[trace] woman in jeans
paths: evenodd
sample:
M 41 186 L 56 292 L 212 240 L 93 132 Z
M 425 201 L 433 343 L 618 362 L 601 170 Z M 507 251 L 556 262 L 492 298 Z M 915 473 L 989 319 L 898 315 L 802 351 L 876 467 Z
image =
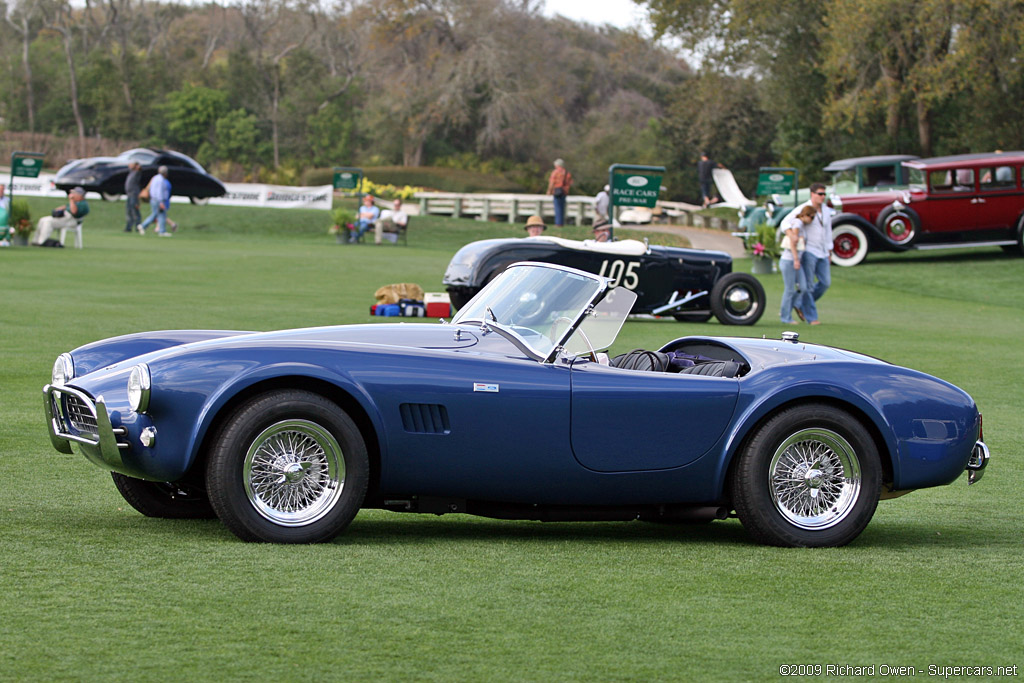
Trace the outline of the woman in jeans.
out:
M 802 304 L 803 298 L 808 289 L 804 271 L 801 268 L 801 253 L 803 249 L 806 226 L 814 219 L 815 211 L 812 206 L 805 206 L 799 213 L 782 226 L 786 238 L 782 241 L 783 251 L 778 265 L 783 276 L 784 286 L 780 309 L 780 320 L 786 324 L 793 324 L 792 312 L 795 308 L 797 314 L 803 321 Z

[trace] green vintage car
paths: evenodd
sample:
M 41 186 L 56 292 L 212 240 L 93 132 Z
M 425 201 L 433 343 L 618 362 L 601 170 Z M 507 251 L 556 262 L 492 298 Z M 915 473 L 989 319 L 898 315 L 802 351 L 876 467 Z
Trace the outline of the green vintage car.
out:
M 829 195 L 849 195 L 901 189 L 909 186 L 908 169 L 902 166 L 903 161 L 918 159 L 916 155 L 877 155 L 836 160 L 827 165 L 823 170 L 832 174 L 832 182 L 828 187 Z M 764 223 L 777 227 L 790 210 L 809 200 L 809 188 L 802 188 L 797 191 L 795 201 L 793 195 L 771 195 L 763 205 L 741 209 L 739 227 L 741 232 L 754 233 L 757 225 Z

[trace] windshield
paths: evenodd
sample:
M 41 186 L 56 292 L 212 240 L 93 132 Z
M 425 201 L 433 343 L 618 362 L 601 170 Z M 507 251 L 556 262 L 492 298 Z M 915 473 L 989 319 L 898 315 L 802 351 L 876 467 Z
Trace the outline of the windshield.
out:
M 543 264 L 514 264 L 489 284 L 462 309 L 453 320 L 453 324 L 480 322 L 513 334 L 539 359 L 546 359 L 563 340 L 595 299 L 607 288 L 606 279 L 579 271 Z
M 832 187 L 832 192 L 839 195 L 854 194 L 858 193 L 858 186 L 856 169 L 849 169 L 834 173 Z
M 565 346 L 568 353 L 579 355 L 608 349 L 614 342 L 637 297 L 636 293 L 623 287 L 618 287 L 609 291 L 601 301 L 589 311 L 586 317 L 567 342 Z
M 133 160 L 138 162 L 143 166 L 152 164 L 157 155 L 152 150 L 144 148 L 136 148 L 120 153 L 117 158 L 126 163 Z

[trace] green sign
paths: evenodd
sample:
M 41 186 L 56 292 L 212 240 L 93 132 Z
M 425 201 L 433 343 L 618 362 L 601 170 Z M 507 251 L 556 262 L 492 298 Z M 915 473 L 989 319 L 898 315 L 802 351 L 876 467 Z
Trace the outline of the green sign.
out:
M 756 194 L 759 196 L 764 196 L 774 194 L 786 194 L 792 192 L 796 183 L 796 169 L 766 168 L 760 170 Z
M 12 156 L 11 165 L 13 177 L 36 178 L 38 177 L 42 168 L 43 156 L 30 153 L 23 153 L 15 152 Z
M 362 176 L 362 170 L 358 168 L 347 168 L 337 167 L 334 169 L 333 184 L 334 189 L 354 191 L 358 190 Z
M 639 166 L 615 164 L 609 168 L 612 206 L 633 206 L 654 208 L 659 197 L 661 182 L 664 172 L 664 167 Z

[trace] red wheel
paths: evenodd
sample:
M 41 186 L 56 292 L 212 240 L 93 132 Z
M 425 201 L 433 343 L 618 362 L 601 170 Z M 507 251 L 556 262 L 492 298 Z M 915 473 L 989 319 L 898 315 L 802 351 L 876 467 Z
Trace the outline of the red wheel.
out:
M 862 262 L 866 257 L 868 250 L 868 240 L 862 229 L 852 224 L 843 224 L 833 227 L 833 242 L 832 263 L 839 266 L 853 266 Z

